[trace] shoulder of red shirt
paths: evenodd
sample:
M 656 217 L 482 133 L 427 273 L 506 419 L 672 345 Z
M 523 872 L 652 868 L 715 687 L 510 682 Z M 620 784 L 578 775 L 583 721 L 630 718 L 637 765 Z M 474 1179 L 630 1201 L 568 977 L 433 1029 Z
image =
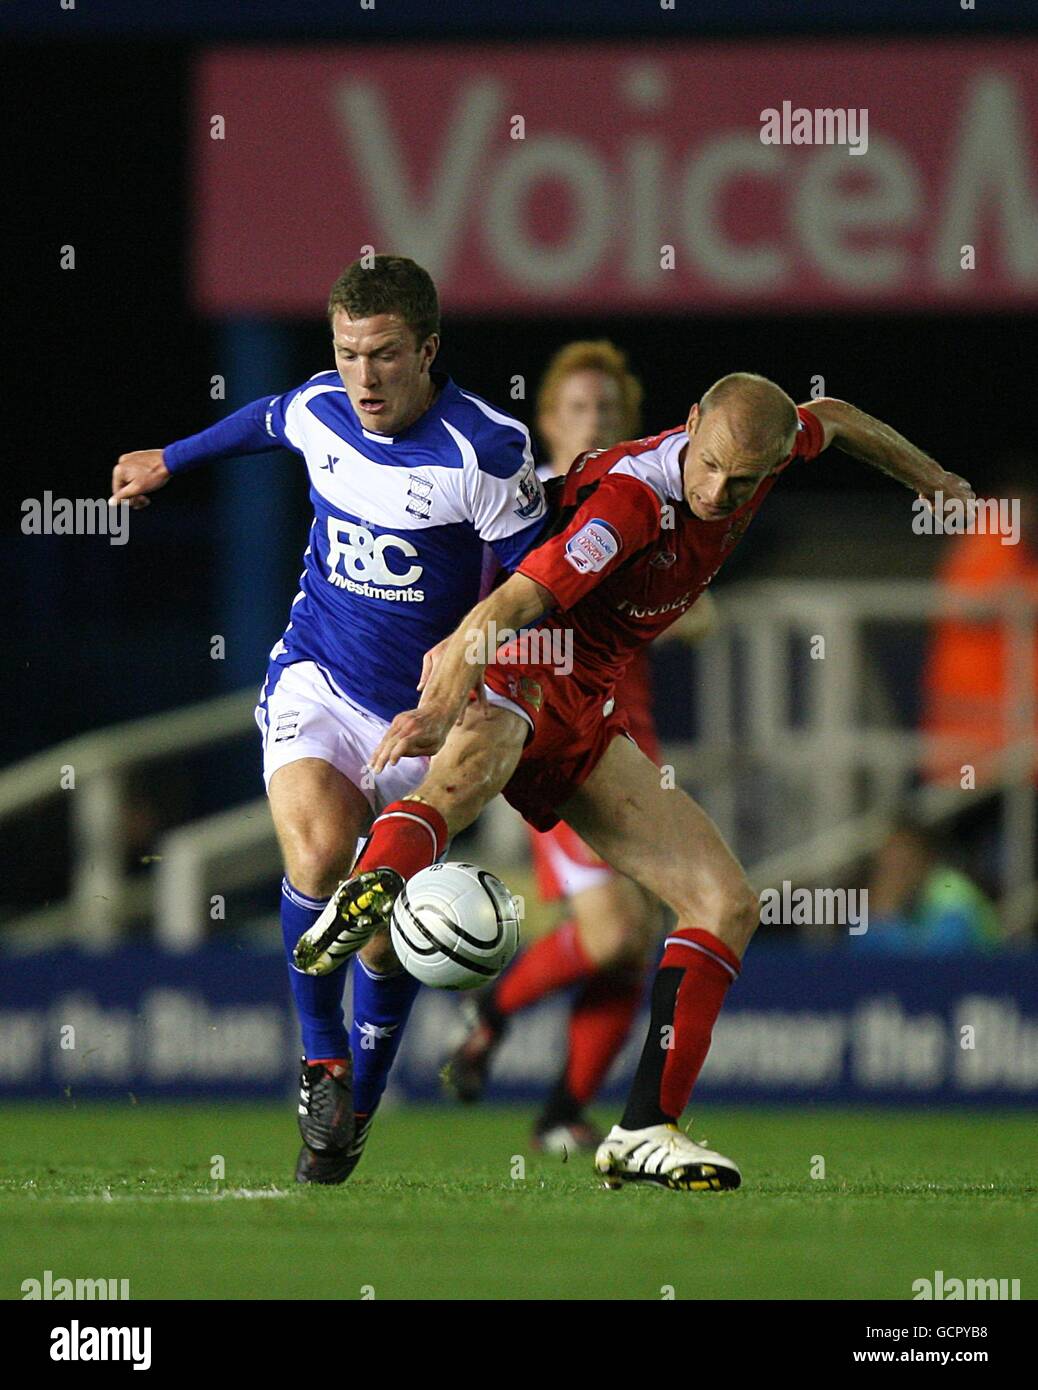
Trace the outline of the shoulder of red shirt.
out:
M 801 427 L 798 431 L 793 451 L 787 463 L 798 457 L 807 460 L 813 459 L 821 453 L 825 445 L 824 430 L 820 420 L 809 408 L 798 407 L 797 412 Z

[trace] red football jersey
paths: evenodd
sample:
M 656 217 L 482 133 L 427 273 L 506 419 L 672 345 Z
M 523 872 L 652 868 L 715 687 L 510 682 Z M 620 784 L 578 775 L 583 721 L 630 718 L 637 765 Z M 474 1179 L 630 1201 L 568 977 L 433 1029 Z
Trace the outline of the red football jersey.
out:
M 800 410 L 801 425 L 792 455 L 759 485 L 752 497 L 729 515 L 710 522 L 695 517 L 684 499 L 681 454 L 688 437 L 683 425 L 656 436 L 591 452 L 575 462 L 564 479 L 560 501 L 563 518 L 573 509 L 561 530 L 529 553 L 517 570 L 550 590 L 557 607 L 542 620 L 542 625 L 573 629 L 576 661 L 583 675 L 608 686 L 619 680 L 635 653 L 679 617 L 699 596 L 738 542 L 779 475 L 794 457 L 815 458 L 824 446 L 823 426 L 809 410 Z

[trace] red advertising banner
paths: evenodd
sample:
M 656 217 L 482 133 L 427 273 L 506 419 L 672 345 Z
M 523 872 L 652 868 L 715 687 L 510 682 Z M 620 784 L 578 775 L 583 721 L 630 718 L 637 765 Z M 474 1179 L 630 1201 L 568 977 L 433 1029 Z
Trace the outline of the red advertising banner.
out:
M 729 44 L 374 47 L 211 51 L 199 61 L 193 119 L 196 214 L 193 282 L 197 304 L 207 313 L 313 314 L 341 268 L 368 249 L 411 255 L 433 273 L 448 311 L 489 313 L 898 309 L 1025 309 L 1038 304 L 1038 41 L 801 42 Z

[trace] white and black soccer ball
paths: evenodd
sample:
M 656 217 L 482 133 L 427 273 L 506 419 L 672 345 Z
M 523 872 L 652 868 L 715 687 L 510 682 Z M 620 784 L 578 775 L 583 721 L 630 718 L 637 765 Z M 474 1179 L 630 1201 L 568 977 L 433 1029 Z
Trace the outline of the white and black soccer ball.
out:
M 488 871 L 468 862 L 436 863 L 411 877 L 397 897 L 392 912 L 390 928 L 393 947 L 402 966 L 422 983 L 433 987 L 454 990 L 474 989 L 493 981 L 514 957 L 519 941 L 518 905 L 504 884 Z

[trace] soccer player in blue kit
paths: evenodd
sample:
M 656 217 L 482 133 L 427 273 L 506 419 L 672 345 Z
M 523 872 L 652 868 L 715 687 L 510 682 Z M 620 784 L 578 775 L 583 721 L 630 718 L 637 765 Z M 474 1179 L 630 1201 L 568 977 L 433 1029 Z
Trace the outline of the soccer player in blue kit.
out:
M 281 395 L 256 401 L 202 432 L 159 449 L 124 454 L 113 471 L 112 500 L 140 508 L 170 477 L 214 460 L 285 447 L 303 455 L 315 514 L 288 626 L 273 649 L 256 713 L 263 740 L 264 778 L 284 863 L 280 917 L 291 986 L 304 1040 L 298 1121 L 303 1140 L 295 1175 L 299 1182 L 342 1183 L 358 1161 L 419 983 L 400 969 L 384 936 L 371 939 L 353 971 L 353 1021 L 348 1038 L 342 1010 L 344 971 L 317 978 L 297 971 L 291 957 L 298 938 L 316 922 L 353 860 L 356 845 L 377 814 L 408 814 L 402 799 L 424 779 L 429 759 L 408 757 L 374 777 L 367 766 L 395 714 L 414 705 L 425 653 L 449 634 L 480 597 L 486 544 L 502 566 L 511 571 L 538 540 L 547 514 L 526 428 L 432 368 L 440 342 L 437 291 L 427 272 L 407 258 L 381 255 L 350 265 L 332 288 L 328 307 L 336 367 Z M 487 690 L 489 705 L 512 703 Z

